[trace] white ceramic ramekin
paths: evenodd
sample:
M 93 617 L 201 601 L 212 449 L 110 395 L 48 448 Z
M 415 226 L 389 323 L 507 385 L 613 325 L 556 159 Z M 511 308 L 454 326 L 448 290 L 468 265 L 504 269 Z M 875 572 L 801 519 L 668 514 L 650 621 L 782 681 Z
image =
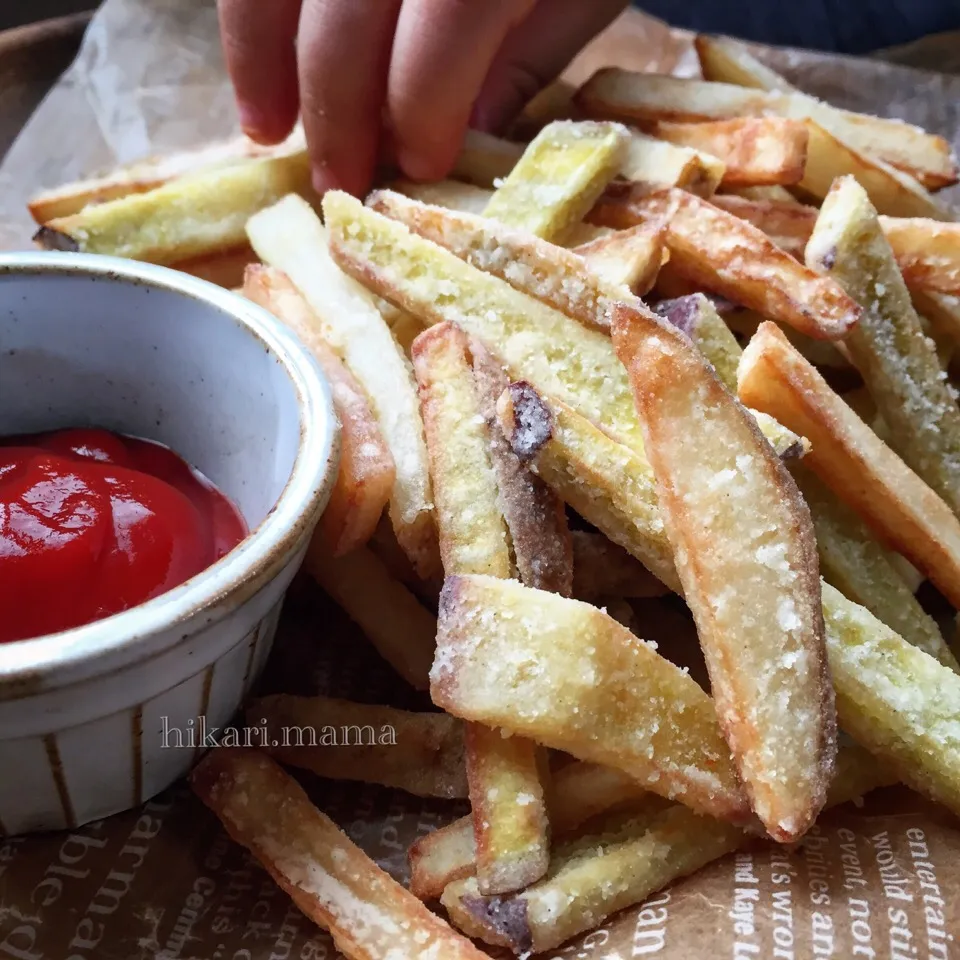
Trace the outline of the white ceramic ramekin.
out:
M 184 774 L 201 754 L 202 744 L 189 748 L 189 729 L 221 727 L 232 717 L 263 665 L 271 647 L 283 597 L 329 494 L 337 469 L 338 429 L 329 391 L 316 364 L 299 342 L 266 312 L 230 292 L 165 268 L 102 257 L 73 254 L 25 253 L 0 256 L 0 436 L 75 426 L 97 426 L 164 442 L 198 468 L 238 505 L 253 533 L 222 560 L 174 590 L 127 612 L 64 633 L 0 646 L 0 835 L 75 826 L 140 804 Z

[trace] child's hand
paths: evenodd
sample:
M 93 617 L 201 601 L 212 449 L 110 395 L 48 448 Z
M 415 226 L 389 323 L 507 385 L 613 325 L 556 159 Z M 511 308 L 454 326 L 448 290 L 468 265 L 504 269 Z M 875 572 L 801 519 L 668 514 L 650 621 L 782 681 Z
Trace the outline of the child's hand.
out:
M 511 118 L 540 87 L 555 78 L 578 51 L 626 5 L 626 0 L 217 0 L 228 66 L 237 94 L 243 127 L 255 141 L 277 143 L 291 131 L 300 108 L 319 190 L 336 187 L 360 194 L 368 188 L 379 152 L 391 152 L 407 175 L 419 179 L 441 178 L 452 168 L 467 124 L 492 131 Z

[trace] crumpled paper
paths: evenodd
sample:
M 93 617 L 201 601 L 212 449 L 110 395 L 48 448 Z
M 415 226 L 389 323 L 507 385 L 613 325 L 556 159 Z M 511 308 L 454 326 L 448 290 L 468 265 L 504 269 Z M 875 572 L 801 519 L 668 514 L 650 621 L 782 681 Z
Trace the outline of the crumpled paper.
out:
M 725 858 L 549 956 L 601 960 L 648 956 L 677 960 L 711 956 L 780 958 L 845 957 L 957 957 L 960 916 L 960 827 L 949 815 L 900 788 L 872 794 L 863 810 L 848 806 L 826 816 L 801 848 L 791 852 L 766 843 Z M 5 960 L 289 960 L 320 960 L 337 955 L 329 939 L 303 916 L 244 852 L 229 842 L 209 813 L 181 786 L 129 813 L 62 834 L 0 841 L 0 959 Z M 90 27 L 79 57 L 26 127 L 0 168 L 0 249 L 28 248 L 33 227 L 23 203 L 35 191 L 143 157 L 233 135 L 238 124 L 218 47 L 214 4 L 187 0 L 107 0 Z M 307 584 L 290 597 L 263 690 L 331 694 L 410 708 L 426 707 L 425 699 L 405 689 L 338 609 Z M 944 135 L 960 149 L 960 77 L 806 52 L 760 49 L 761 57 L 806 90 L 842 106 L 900 117 Z M 405 850 L 413 839 L 464 813 L 463 804 L 419 800 L 394 791 L 305 778 L 312 796 L 386 869 L 402 880 L 407 874 Z M 567 75 L 576 82 L 603 64 L 695 75 L 691 38 L 631 11 L 578 58 Z M 649 637 L 670 648 L 670 635 Z

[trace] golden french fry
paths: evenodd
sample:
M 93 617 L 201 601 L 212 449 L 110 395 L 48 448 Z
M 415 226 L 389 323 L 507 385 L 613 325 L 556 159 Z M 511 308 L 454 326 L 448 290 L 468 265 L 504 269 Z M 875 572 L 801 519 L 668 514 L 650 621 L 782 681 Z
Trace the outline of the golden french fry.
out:
M 901 121 L 841 110 L 802 94 L 777 73 L 756 60 L 740 42 L 726 37 L 711 37 L 700 35 L 695 42 L 704 79 L 790 94 L 800 97 L 811 116 L 857 150 L 883 161 L 919 180 L 927 189 L 935 189 L 955 183 L 957 179 L 957 165 L 948 144 L 943 138 Z
M 362 385 L 375 412 L 383 436 L 395 461 L 396 475 L 390 503 L 390 514 L 397 538 L 424 580 L 438 573 L 439 565 L 427 453 L 414 379 L 404 355 L 368 291 L 341 272 L 329 255 L 326 232 L 312 209 L 299 197 L 291 196 L 249 220 L 246 228 L 252 244 L 264 261 L 287 274 L 318 317 L 330 343 L 342 354 L 347 366 Z
M 436 658 L 431 675 L 432 701 L 454 715 L 504 729 L 583 759 L 622 769 L 648 789 L 713 815 L 737 820 L 748 816 L 748 808 L 716 719 L 715 705 L 696 682 L 611 618 L 587 604 L 488 577 L 448 577 L 441 596 Z
M 863 308 L 861 321 L 844 342 L 861 374 L 883 420 L 891 430 L 891 443 L 907 464 L 946 501 L 955 513 L 960 512 L 960 410 L 942 372 L 934 344 L 925 334 L 875 212 L 863 188 L 850 177 L 838 180 L 824 203 L 806 252 L 808 266 L 834 277 Z
M 482 897 L 473 879 L 459 879 L 447 886 L 441 901 L 455 924 L 474 938 L 514 950 L 539 952 L 555 947 L 576 934 L 593 928 L 615 912 L 640 902 L 668 884 L 751 842 L 751 836 L 730 825 L 698 815 L 678 805 L 663 810 L 662 804 L 641 800 L 623 815 L 606 817 L 600 824 L 591 824 L 589 832 L 559 847 L 546 879 L 513 897 L 495 901 Z M 875 788 L 894 782 L 887 770 L 862 748 L 846 744 L 838 756 L 838 769 L 829 794 L 830 806 L 856 799 Z
M 337 480 L 318 528 L 318 534 L 336 557 L 365 544 L 372 536 L 390 496 L 395 480 L 394 462 L 361 387 L 325 339 L 319 321 L 288 277 L 276 269 L 260 265 L 249 266 L 244 279 L 244 295 L 269 311 L 293 330 L 314 355 L 328 379 L 341 426 L 341 453 Z
M 913 216 L 949 220 L 953 217 L 935 202 L 925 188 L 910 175 L 865 152 L 850 140 L 850 123 L 838 123 L 835 112 L 813 98 L 799 93 L 767 92 L 729 84 L 627 71 L 610 67 L 595 74 L 577 94 L 576 103 L 588 116 L 643 124 L 664 121 L 701 121 L 773 115 L 804 122 L 808 133 L 807 156 L 800 187 L 818 197 L 825 197 L 835 176 L 854 173 L 880 211 L 894 216 Z M 904 132 L 915 129 L 903 124 Z
M 585 261 L 589 270 L 608 284 L 625 287 L 634 294 L 641 296 L 647 293 L 653 286 L 663 261 L 664 253 L 662 229 L 658 224 L 642 224 L 629 229 L 611 232 L 578 245 L 572 250 Z
M 829 583 L 854 602 L 867 608 L 876 617 L 908 641 L 953 669 L 960 671 L 957 661 L 944 641 L 936 622 L 921 607 L 909 585 L 891 562 L 889 554 L 876 542 L 865 525 L 850 508 L 843 504 L 813 472 L 802 464 L 796 464 L 792 471 L 811 512 L 814 525 L 823 576 Z
M 242 287 L 247 266 L 258 263 L 258 259 L 247 243 L 233 250 L 188 259 L 169 264 L 172 268 L 231 290 Z
M 728 186 L 798 184 L 803 177 L 807 150 L 808 132 L 802 122 L 780 117 L 744 118 L 697 123 L 673 123 L 664 121 L 654 124 L 648 131 L 654 136 L 674 144 L 699 150 L 719 158 L 724 164 L 723 185 Z
M 537 134 L 544 126 L 552 121 L 571 118 L 571 101 L 576 89 L 574 86 L 561 78 L 545 86 L 527 103 L 511 129 L 511 134 L 528 140 Z
M 715 193 L 725 174 L 725 164 L 718 157 L 690 146 L 679 145 L 648 135 L 637 130 L 631 130 L 626 160 L 620 170 L 621 176 L 628 180 L 666 187 L 679 187 L 701 196 L 708 197 Z
M 331 933 L 339 950 L 352 960 L 391 960 L 396 957 L 442 957 L 446 960 L 486 960 L 484 955 L 383 871 L 327 817 L 313 806 L 301 787 L 268 757 L 253 750 L 212 750 L 190 776 L 193 791 L 217 815 L 232 838 L 251 851 L 278 884 L 310 919 Z
M 619 356 L 630 374 L 666 530 L 671 541 L 684 594 L 697 622 L 720 722 L 758 816 L 772 837 L 786 843 L 804 835 L 824 804 L 834 765 L 836 721 L 824 646 L 816 543 L 809 513 L 792 478 L 747 413 L 725 389 L 707 362 L 681 337 L 651 315 L 620 305 L 614 309 L 612 335 Z M 698 424 L 703 442 L 689 442 L 690 424 Z
M 471 346 L 473 369 L 481 412 L 489 434 L 489 450 L 498 485 L 500 506 L 509 531 L 519 578 L 525 585 L 567 596 L 571 595 L 574 575 L 573 547 L 562 500 L 546 484 L 523 464 L 510 446 L 497 418 L 497 401 L 510 383 L 500 363 L 476 340 Z
M 584 217 L 607 184 L 619 171 L 624 161 L 628 135 L 626 129 L 616 124 L 563 121 L 554 121 L 544 128 L 527 147 L 519 161 L 497 190 L 484 212 L 487 217 L 504 220 L 514 226 L 549 241 L 561 243 L 566 235 Z M 550 201 L 544 202 L 544 190 L 549 193 Z
M 478 215 L 482 215 L 493 195 L 493 191 L 455 180 L 445 180 L 429 183 L 400 180 L 390 183 L 390 189 L 395 192 L 424 203 Z
M 503 579 L 513 575 L 507 526 L 500 508 L 497 481 L 489 453 L 489 437 L 472 371 L 467 336 L 452 323 L 441 323 L 420 334 L 413 346 L 413 361 L 418 380 L 429 454 L 443 567 L 448 577 L 457 574 L 486 574 Z M 477 872 L 481 888 L 488 894 L 504 893 L 523 888 L 543 876 L 549 861 L 548 827 L 536 745 L 520 738 L 505 738 L 500 731 L 469 724 L 466 732 L 467 766 L 478 862 Z
M 785 187 L 774 185 L 752 186 L 730 187 L 723 190 L 722 196 L 736 196 L 755 201 L 796 202 L 794 196 Z
M 676 265 L 688 279 L 817 339 L 840 339 L 859 321 L 860 308 L 837 283 L 812 272 L 774 244 L 760 229 L 699 198 L 676 189 L 646 193 L 630 187 L 624 191 L 610 191 L 590 213 L 593 220 L 619 229 L 649 220 L 665 222 L 665 239 L 671 253 L 671 266 Z
M 955 344 L 960 343 L 960 296 L 935 292 L 921 287 L 913 286 L 910 291 L 913 302 L 920 315 L 928 320 L 932 328 L 945 338 Z
M 282 156 L 247 160 L 179 179 L 155 189 L 88 207 L 75 214 L 46 222 L 34 237 L 44 249 L 96 253 L 166 264 L 235 249 L 246 244 L 245 227 L 249 218 L 291 192 L 311 196 L 309 161 L 304 151 Z
M 954 605 L 960 605 L 960 523 L 947 505 L 863 422 L 789 342 L 775 324 L 763 323 L 746 348 L 739 369 L 739 399 L 774 416 L 811 440 L 812 449 L 806 461 L 836 495 L 857 511 L 886 544 L 892 545 L 932 580 Z
M 669 591 L 664 584 L 650 573 L 645 567 L 620 546 L 601 534 L 584 531 L 572 531 L 574 565 L 574 596 L 578 599 L 589 602 L 601 601 L 616 598 L 643 598 L 661 596 Z
M 380 654 L 415 689 L 427 689 L 429 671 L 434 656 L 436 620 L 403 584 L 392 576 L 379 558 L 366 548 L 360 548 L 338 559 L 332 558 L 323 542 L 316 539 L 310 546 L 303 567 L 361 629 Z
M 960 224 L 949 224 L 929 219 L 913 218 L 898 218 L 882 216 L 879 221 L 884 234 L 892 249 L 905 281 L 909 286 L 951 295 L 960 294 Z
M 38 225 L 78 213 L 85 207 L 156 189 L 174 180 L 205 170 L 235 164 L 248 159 L 286 155 L 304 149 L 303 129 L 299 128 L 281 145 L 267 147 L 255 143 L 246 137 L 205 145 L 199 148 L 146 159 L 116 169 L 106 175 L 71 183 L 41 192 L 28 202 L 28 209 Z
M 960 737 L 955 720 L 960 713 L 960 675 L 906 641 L 865 609 L 851 602 L 831 586 L 823 584 L 823 605 L 830 667 L 836 689 L 838 714 L 842 728 L 872 753 L 888 762 L 905 783 L 947 806 L 955 813 L 960 811 Z
M 255 745 L 281 763 L 304 769 L 330 779 L 355 780 L 397 788 L 421 797 L 464 798 L 468 795 L 465 761 L 463 723 L 443 713 L 414 713 L 385 706 L 361 704 L 322 696 L 303 697 L 281 694 L 256 699 L 246 709 L 247 724 L 261 737 Z
M 465 136 L 463 146 L 451 173 L 451 177 L 485 188 L 495 186 L 498 181 L 508 176 L 523 154 L 525 145 L 507 140 L 477 130 L 469 129 Z
M 816 208 L 802 204 L 791 198 L 787 200 L 753 200 L 744 197 L 724 194 L 714 197 L 711 202 L 719 208 L 752 224 L 765 233 L 777 246 L 798 259 L 802 259 L 817 217 Z

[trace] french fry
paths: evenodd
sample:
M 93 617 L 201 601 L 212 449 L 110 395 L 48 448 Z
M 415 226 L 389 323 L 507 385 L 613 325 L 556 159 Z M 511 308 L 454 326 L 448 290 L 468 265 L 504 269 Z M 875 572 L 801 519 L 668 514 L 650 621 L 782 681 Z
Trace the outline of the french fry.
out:
M 823 205 L 806 252 L 807 265 L 834 278 L 863 308 L 861 321 L 844 342 L 891 433 L 892 443 L 904 460 L 956 513 L 960 512 L 960 409 L 948 386 L 932 341 L 925 335 L 900 272 L 866 192 L 851 177 L 838 180 Z
M 658 122 L 648 130 L 653 136 L 677 145 L 696 149 L 719 158 L 724 163 L 723 184 L 727 186 L 797 184 L 803 179 L 809 134 L 802 122 L 779 117 L 748 117 L 700 123 L 684 123 Z
M 539 390 L 567 402 L 601 426 L 605 432 L 638 450 L 643 448 L 626 376 L 602 330 L 610 298 L 603 296 L 605 287 L 596 280 L 584 283 L 584 271 L 574 277 L 558 266 L 562 250 L 527 237 L 524 270 L 512 262 L 503 268 L 513 283 L 542 296 L 544 289 L 554 289 L 577 317 L 593 317 L 589 327 L 534 299 L 494 275 L 479 270 L 415 231 L 429 228 L 436 239 L 487 262 L 486 247 L 475 249 L 470 231 L 457 234 L 456 225 L 468 215 L 417 206 L 395 195 L 374 200 L 379 206 L 410 221 L 411 226 L 386 217 L 339 192 L 328 192 L 323 203 L 331 235 L 331 253 L 344 270 L 384 297 L 428 323 L 452 320 L 494 352 L 513 376 L 531 380 Z M 798 437 L 763 417 L 761 427 L 781 454 L 793 455 Z M 490 227 L 492 246 L 503 228 Z M 475 229 L 488 230 L 481 219 Z M 489 259 L 502 262 L 494 251 Z
M 799 463 L 791 470 L 812 513 L 822 572 L 825 580 L 854 602 L 867 608 L 873 615 L 908 641 L 959 673 L 960 667 L 944 640 L 936 623 L 922 608 L 910 587 L 890 561 L 889 556 L 871 535 L 866 526 L 849 507 L 842 503 L 810 469 Z
M 714 194 L 726 173 L 725 164 L 717 157 L 690 146 L 680 145 L 650 136 L 637 130 L 631 130 L 626 159 L 620 170 L 621 176 L 628 180 L 666 187 L 679 187 L 701 196 L 708 197 Z
M 523 464 L 514 452 L 502 430 L 497 415 L 497 401 L 510 383 L 499 362 L 476 340 L 471 346 L 473 369 L 481 412 L 488 430 L 490 455 L 499 491 L 499 503 L 510 534 L 516 566 L 521 580 L 525 585 L 567 596 L 571 596 L 574 573 L 573 547 L 562 501 L 546 484 Z
M 620 196 L 610 192 L 591 212 L 592 220 L 621 229 L 649 219 L 666 223 L 665 239 L 671 253 L 671 266 L 675 264 L 688 279 L 817 339 L 839 339 L 846 335 L 859 319 L 860 308 L 835 282 L 818 276 L 781 250 L 761 230 L 697 197 L 676 189 L 645 194 L 629 188 Z
M 904 279 L 908 286 L 950 295 L 960 294 L 960 224 L 947 224 L 932 220 L 915 218 L 898 218 L 882 216 L 879 221 L 884 234 L 892 249 Z
M 650 794 L 624 773 L 610 768 L 582 762 L 572 762 L 553 773 L 548 807 L 552 829 L 556 836 L 568 835 L 594 817 L 626 804 L 633 803 Z M 417 840 L 409 849 L 410 889 L 420 900 L 437 900 L 450 883 L 475 874 L 475 850 L 471 817 L 463 817 Z
M 888 762 L 905 783 L 957 813 L 960 809 L 960 739 L 955 721 L 960 712 L 960 675 L 905 640 L 863 608 L 851 602 L 827 584 L 823 585 L 823 605 L 830 665 L 836 688 L 838 716 L 843 729 L 873 754 Z
M 423 579 L 430 579 L 439 569 L 428 460 L 415 384 L 408 363 L 368 291 L 341 272 L 329 255 L 326 232 L 314 212 L 301 198 L 293 196 L 251 218 L 246 228 L 251 241 L 263 261 L 288 274 L 321 322 L 331 344 L 337 349 L 366 392 L 395 463 L 396 473 L 390 504 L 390 514 L 398 540 Z
M 91 206 L 71 216 L 52 219 L 38 229 L 34 239 L 44 249 L 96 253 L 167 264 L 235 249 L 246 244 L 245 227 L 249 218 L 291 192 L 311 196 L 309 161 L 304 151 L 283 156 L 243 161 L 173 181 L 156 189 Z
M 248 243 L 233 250 L 189 259 L 170 264 L 172 268 L 229 289 L 233 289 L 243 286 L 244 274 L 247 266 L 259 262 Z
M 422 690 L 428 688 L 428 676 L 435 649 L 436 620 L 407 588 L 390 574 L 381 560 L 371 551 L 363 547 L 337 559 L 332 558 L 322 541 L 316 540 L 311 543 L 303 568 L 362 630 L 381 656 L 414 688 Z
M 489 454 L 489 437 L 471 368 L 467 336 L 452 323 L 441 323 L 424 332 L 413 344 L 413 360 L 418 381 L 430 460 L 442 560 L 446 577 L 461 574 L 484 574 L 506 579 L 513 575 L 507 526 L 500 509 L 497 481 Z M 469 723 L 466 730 L 467 770 L 476 844 L 480 888 L 490 895 L 518 890 L 541 878 L 549 863 L 548 824 L 538 762 L 538 748 L 530 741 L 505 737 L 500 731 Z
M 402 180 L 396 180 L 391 185 L 391 190 L 423 203 L 463 212 L 482 215 L 493 195 L 494 191 L 454 180 L 444 180 L 431 183 L 424 183 Z
M 424 957 L 431 955 L 449 960 L 485 960 L 485 956 L 385 873 L 328 818 L 313 806 L 301 787 L 267 756 L 251 750 L 212 750 L 191 775 L 193 792 L 217 815 L 232 838 L 251 851 L 278 884 L 310 919 L 331 933 L 338 949 L 352 960 L 391 960 L 396 957 Z
M 654 224 L 642 224 L 627 230 L 616 231 L 575 246 L 572 251 L 584 260 L 589 270 L 607 284 L 617 287 L 625 287 L 631 292 L 639 296 L 647 294 L 654 284 L 663 260 L 664 251 L 661 226 Z
M 244 281 L 244 295 L 269 311 L 294 331 L 316 358 L 328 380 L 341 426 L 341 452 L 337 480 L 318 528 L 318 535 L 336 557 L 364 545 L 372 536 L 390 496 L 395 480 L 394 462 L 361 387 L 325 339 L 319 322 L 288 276 L 273 268 L 255 265 L 248 267 Z
M 802 94 L 777 73 L 756 60 L 740 42 L 729 38 L 698 36 L 695 41 L 704 79 L 791 94 L 801 97 L 811 116 L 859 151 L 883 161 L 919 180 L 927 189 L 935 189 L 955 183 L 957 179 L 957 164 L 945 139 L 902 121 L 872 116 L 839 109 Z
M 543 87 L 525 106 L 519 117 L 515 121 L 510 131 L 511 135 L 523 139 L 531 139 L 545 126 L 552 121 L 572 118 L 572 98 L 577 88 L 561 78 Z
M 588 761 L 612 766 L 625 772 L 652 791 L 713 815 L 737 820 L 748 816 L 748 808 L 716 719 L 714 704 L 693 680 L 612 619 L 587 604 L 494 578 L 474 576 L 448 578 L 441 596 L 436 659 L 431 674 L 431 697 L 438 706 L 465 719 L 500 727 Z
M 391 577 L 398 581 L 412 593 L 431 611 L 436 610 L 443 577 L 439 575 L 428 580 L 421 579 L 409 558 L 400 546 L 388 517 L 383 515 L 367 548 L 378 558 Z
M 28 201 L 28 208 L 37 223 L 41 224 L 78 213 L 86 207 L 153 190 L 179 178 L 212 168 L 226 166 L 250 159 L 284 155 L 304 149 L 303 128 L 299 128 L 284 143 L 273 147 L 262 146 L 245 137 L 211 144 L 199 148 L 146 159 L 118 168 L 106 175 L 71 183 L 42 192 Z
M 302 697 L 280 694 L 255 700 L 246 709 L 247 722 L 262 738 L 258 746 L 280 763 L 304 769 L 330 779 L 362 781 L 397 788 L 420 797 L 464 798 L 468 795 L 464 751 L 464 724 L 442 712 L 415 713 L 384 706 L 363 704 L 320 696 Z
M 892 545 L 931 580 L 955 606 L 960 604 L 960 523 L 947 505 L 863 422 L 789 342 L 775 324 L 763 323 L 746 348 L 738 372 L 739 399 L 774 416 L 811 440 L 812 449 L 806 461 L 835 494 L 859 513 L 886 545 Z
M 585 531 L 572 531 L 574 564 L 573 595 L 579 600 L 594 602 L 614 598 L 644 598 L 661 596 L 668 592 L 667 588 L 630 554 L 605 536 Z
M 848 140 L 850 124 L 838 124 L 835 113 L 815 99 L 799 93 L 766 92 L 729 84 L 625 71 L 616 67 L 598 71 L 578 92 L 576 102 L 586 115 L 641 125 L 663 121 L 694 122 L 775 115 L 804 122 L 808 135 L 807 156 L 803 177 L 798 186 L 818 197 L 825 197 L 834 177 L 854 173 L 881 212 L 896 216 L 913 216 L 947 220 L 953 219 L 913 177 L 894 168 L 878 157 L 869 156 Z
M 933 328 L 955 344 L 960 343 L 960 296 L 939 293 L 919 287 L 911 287 L 911 295 L 915 306 L 919 313 L 928 320 Z
M 697 624 L 722 727 L 755 810 L 771 837 L 789 843 L 804 834 L 823 806 L 834 766 L 836 721 L 824 646 L 816 544 L 810 514 L 792 478 L 744 409 L 726 391 L 712 369 L 690 345 L 650 315 L 620 305 L 614 309 L 612 333 L 618 355 L 629 372 L 658 491 L 659 504 L 686 597 Z M 700 443 L 686 436 L 692 424 L 697 424 Z
M 724 188 L 721 195 L 738 196 L 746 199 L 758 201 L 791 202 L 796 202 L 790 191 L 781 186 L 773 185 L 766 186 L 745 186 Z
M 723 194 L 711 199 L 715 206 L 754 225 L 765 233 L 777 246 L 798 259 L 802 258 L 817 218 L 817 209 L 800 203 L 792 199 L 783 201 L 765 200 L 752 200 L 743 197 Z
M 494 186 L 502 179 L 507 177 L 520 159 L 524 152 L 524 144 L 510 141 L 477 130 L 469 129 L 465 136 L 463 146 L 451 173 L 451 177 L 485 188 Z
M 578 513 L 639 561 L 656 577 L 676 593 L 681 590 L 673 561 L 672 551 L 660 517 L 652 471 L 645 459 L 607 436 L 588 420 L 562 402 L 542 396 L 527 382 L 512 383 L 498 404 L 499 421 L 516 454 L 524 461 L 535 465 L 537 473 L 556 493 Z
M 502 279 L 519 291 L 535 298 L 587 326 L 609 330 L 608 301 L 631 296 L 625 285 L 613 285 L 585 266 L 584 257 L 522 231 L 513 229 L 489 218 L 426 206 L 389 191 L 377 191 L 366 202 L 371 209 L 403 224 L 418 235 L 445 248 L 472 266 Z M 650 245 L 650 253 L 659 261 L 661 254 Z M 654 233 L 659 235 L 659 227 L 653 227 Z
M 440 898 L 454 923 L 474 938 L 509 948 L 517 954 L 546 951 L 597 925 L 616 912 L 640 902 L 668 884 L 751 842 L 751 835 L 676 805 L 665 809 L 655 803 L 641 801 L 625 816 L 611 816 L 603 823 L 592 825 L 589 833 L 559 847 L 547 878 L 520 894 L 495 902 L 480 895 L 473 879 L 453 881 Z M 830 790 L 830 806 L 858 798 L 872 789 L 894 782 L 885 769 L 861 747 L 845 746 L 838 758 L 838 772 Z
M 729 390 L 736 391 L 737 368 L 742 351 L 733 333 L 719 314 L 711 301 L 703 294 L 697 293 L 670 300 L 661 301 L 655 308 L 655 313 L 689 336 L 712 365 L 721 381 Z
M 552 242 L 562 243 L 566 234 L 584 217 L 609 181 L 617 174 L 624 162 L 628 135 L 625 129 L 616 124 L 555 121 L 544 128 L 527 147 L 519 161 L 497 190 L 484 212 L 486 216 L 507 221 L 513 226 Z M 551 201 L 544 204 L 543 195 L 545 187 L 550 192 Z

